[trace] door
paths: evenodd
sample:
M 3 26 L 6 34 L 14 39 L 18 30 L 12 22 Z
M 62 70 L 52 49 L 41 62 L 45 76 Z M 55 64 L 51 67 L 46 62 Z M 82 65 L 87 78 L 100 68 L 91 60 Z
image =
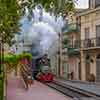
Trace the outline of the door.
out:
M 97 25 L 96 28 L 96 46 L 100 46 L 100 25 Z
M 68 70 L 68 64 L 65 62 L 63 62 L 63 67 L 62 65 L 63 69 L 62 72 L 63 70 L 63 78 L 67 78 L 67 72 L 68 74 L 67 70 L 68 72 L 67 68 Z
M 88 55 L 86 56 L 85 65 L 86 77 L 87 82 L 90 74 L 90 55 Z
M 96 81 L 100 82 L 100 55 L 99 55 L 96 60 Z
M 90 74 L 90 62 L 88 61 L 86 61 L 86 79 L 88 82 L 88 78 Z
M 78 65 L 79 73 L 79 80 L 81 80 L 81 66 L 80 61 Z
M 90 28 L 88 27 L 86 28 L 85 29 L 85 37 L 84 46 L 87 48 L 89 44 L 89 39 L 90 41 L 89 37 L 90 39 Z

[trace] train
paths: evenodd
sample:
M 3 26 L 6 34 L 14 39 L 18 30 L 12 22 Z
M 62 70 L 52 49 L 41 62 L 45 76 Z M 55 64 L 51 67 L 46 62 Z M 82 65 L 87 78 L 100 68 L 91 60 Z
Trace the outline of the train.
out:
M 46 54 L 41 57 L 37 59 L 36 59 L 35 63 L 37 71 L 35 75 L 35 79 L 42 82 L 52 82 L 54 78 L 53 74 L 51 70 L 50 61 L 50 59 L 49 59 L 47 54 Z

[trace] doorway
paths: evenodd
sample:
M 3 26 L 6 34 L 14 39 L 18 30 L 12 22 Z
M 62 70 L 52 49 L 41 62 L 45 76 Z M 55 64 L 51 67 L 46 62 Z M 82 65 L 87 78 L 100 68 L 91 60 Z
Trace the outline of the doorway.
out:
M 88 81 L 88 78 L 90 74 L 90 56 L 88 54 L 86 57 L 85 65 L 86 77 L 86 81 Z
M 96 81 L 100 82 L 100 53 L 97 57 L 96 62 Z
M 79 80 L 81 80 L 81 63 L 79 61 L 78 65 L 79 73 Z

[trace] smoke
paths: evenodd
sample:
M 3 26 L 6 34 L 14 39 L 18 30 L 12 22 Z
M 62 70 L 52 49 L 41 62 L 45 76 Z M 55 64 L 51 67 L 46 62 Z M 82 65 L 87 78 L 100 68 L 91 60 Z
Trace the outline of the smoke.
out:
M 38 51 L 37 56 L 38 56 L 45 53 L 49 53 L 49 52 L 52 46 L 52 53 L 56 51 L 57 49 L 57 43 L 59 36 L 58 38 L 58 33 L 60 33 L 62 28 L 63 28 L 64 24 L 64 21 L 61 15 L 57 16 L 57 17 L 53 15 L 55 14 L 50 15 L 50 13 L 45 11 L 40 5 L 40 8 L 38 4 L 32 11 L 33 11 L 33 17 L 31 21 L 29 21 L 28 16 L 29 12 L 28 14 L 28 11 L 26 7 L 26 15 L 22 17 L 21 21 L 20 19 L 21 26 L 22 24 L 21 29 L 21 33 L 22 33 L 21 37 L 23 37 L 25 42 L 29 42 L 27 43 L 32 44 L 36 45 L 31 47 L 32 52 L 33 50 L 35 55 L 36 51 Z

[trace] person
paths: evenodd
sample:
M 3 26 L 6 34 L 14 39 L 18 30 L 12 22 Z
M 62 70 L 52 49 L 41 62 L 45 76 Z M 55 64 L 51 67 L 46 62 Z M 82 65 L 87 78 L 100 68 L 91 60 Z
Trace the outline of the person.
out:
M 30 74 L 28 77 L 28 84 L 31 88 L 31 86 L 34 82 L 34 78 L 33 77 L 32 78 Z
M 74 78 L 74 72 L 72 71 L 70 75 L 71 75 L 71 80 L 75 79 Z

